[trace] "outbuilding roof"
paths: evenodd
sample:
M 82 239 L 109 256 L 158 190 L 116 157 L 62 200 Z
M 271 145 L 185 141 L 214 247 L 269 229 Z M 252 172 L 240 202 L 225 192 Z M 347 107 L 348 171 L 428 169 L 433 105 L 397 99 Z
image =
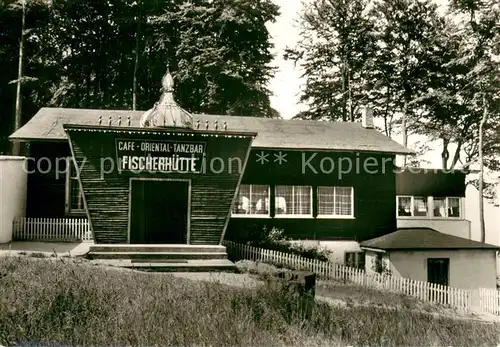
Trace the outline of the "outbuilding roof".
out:
M 316 150 L 349 151 L 375 152 L 397 154 L 410 154 L 414 153 L 375 129 L 364 128 L 361 123 L 300 120 L 289 120 L 253 117 L 221 116 L 214 115 L 194 114 L 193 119 L 193 128 L 198 126 L 201 131 L 208 125 L 210 130 L 214 130 L 214 124 L 218 124 L 219 130 L 257 132 L 258 134 L 251 147 L 264 148 Z M 62 124 L 87 125 L 97 125 L 101 117 L 103 125 L 139 127 L 141 116 L 145 111 L 81 109 L 57 108 L 42 108 L 31 120 L 9 137 L 13 140 L 25 141 L 42 140 L 67 140 Z
M 394 232 L 380 237 L 360 242 L 361 248 L 366 248 L 382 250 L 430 250 L 447 249 L 451 250 L 466 249 L 500 250 L 500 247 L 463 238 L 439 232 L 431 228 L 401 228 Z

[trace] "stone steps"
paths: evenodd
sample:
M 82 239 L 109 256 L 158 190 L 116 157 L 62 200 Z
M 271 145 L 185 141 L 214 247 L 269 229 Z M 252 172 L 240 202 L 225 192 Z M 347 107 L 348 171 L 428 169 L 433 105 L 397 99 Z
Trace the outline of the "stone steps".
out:
M 120 259 L 143 260 L 173 260 L 177 259 L 181 260 L 196 259 L 227 259 L 227 252 L 161 252 L 135 251 L 127 252 L 91 251 L 88 255 L 89 258 L 94 259 Z
M 232 262 L 227 259 L 226 247 L 219 245 L 198 245 L 176 244 L 95 244 L 90 247 L 87 257 L 95 263 L 126 268 L 149 271 L 236 271 L 236 267 Z
M 219 245 L 205 245 L 171 244 L 95 244 L 91 246 L 89 252 L 201 252 L 226 252 L 226 247 Z

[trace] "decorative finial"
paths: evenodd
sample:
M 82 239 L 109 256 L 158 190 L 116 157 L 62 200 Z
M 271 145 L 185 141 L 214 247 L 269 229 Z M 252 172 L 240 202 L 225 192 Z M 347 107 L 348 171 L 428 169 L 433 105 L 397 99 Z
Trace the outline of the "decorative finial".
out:
M 163 76 L 162 81 L 162 91 L 165 92 L 173 92 L 174 90 L 174 83 L 172 75 L 170 73 L 168 67 L 165 75 Z
M 205 127 L 208 131 L 209 126 L 209 122 L 207 119 L 205 123 Z
M 98 125 L 101 125 L 102 123 L 102 116 L 100 115 L 98 119 Z
M 112 117 L 110 116 L 109 115 L 108 125 L 111 126 L 112 121 Z
M 199 129 L 200 123 L 199 118 L 196 122 L 196 129 Z
M 227 123 L 228 122 L 224 121 L 224 130 L 227 130 Z
M 118 119 L 118 124 L 120 127 L 121 123 L 121 116 L 119 116 Z
M 131 123 L 131 119 L 130 115 L 128 115 L 127 120 L 127 124 L 129 127 Z
M 218 120 L 216 120 L 215 123 L 215 130 L 218 130 Z

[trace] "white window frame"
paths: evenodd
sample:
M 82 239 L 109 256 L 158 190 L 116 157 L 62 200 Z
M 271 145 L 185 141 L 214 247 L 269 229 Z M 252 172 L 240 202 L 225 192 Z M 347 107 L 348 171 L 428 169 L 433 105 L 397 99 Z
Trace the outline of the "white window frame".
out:
M 432 209 L 431 207 L 432 214 L 431 218 L 434 219 L 453 219 L 451 220 L 463 219 L 462 204 L 462 200 L 460 197 L 450 196 L 448 197 L 432 197 Z M 445 201 L 445 206 L 446 216 L 434 216 L 434 199 L 436 199 L 437 198 L 444 199 Z M 458 199 L 458 204 L 459 216 L 457 217 L 448 215 L 449 207 L 450 209 L 449 199 Z
M 71 176 L 76 170 L 74 161 L 71 157 L 67 157 L 66 166 L 66 171 L 65 194 L 65 211 L 66 215 L 85 215 L 85 212 L 83 196 L 83 191 L 79 185 L 79 181 Z M 71 194 L 72 190 L 72 185 L 76 183 L 79 187 L 79 199 L 81 199 L 81 203 L 82 207 L 81 209 L 76 209 L 71 207 L 72 198 Z
M 231 208 L 231 217 L 238 218 L 270 218 L 271 202 L 272 204 L 270 196 L 271 189 L 270 185 L 264 184 L 241 184 L 240 187 L 243 186 L 249 186 L 250 204 L 251 202 L 252 190 L 252 186 L 263 186 L 267 187 L 267 198 L 269 206 L 268 207 L 268 213 L 266 214 L 261 214 L 241 213 L 234 213 L 233 210 L 233 205 Z M 240 188 L 238 188 L 237 199 L 239 199 L 240 193 L 240 191 L 239 193 Z M 233 202 L 237 204 L 237 201 Z
M 398 195 L 396 197 L 396 217 L 402 219 L 427 219 L 432 218 L 431 213 L 433 211 L 430 207 L 429 201 L 429 197 L 423 196 Z M 399 198 L 411 198 L 411 203 L 410 207 L 411 215 L 409 216 L 400 216 L 399 213 Z M 415 198 L 424 198 L 426 202 L 427 211 L 425 216 L 416 216 L 414 215 L 415 203 Z
M 317 209 L 318 211 L 317 218 L 322 219 L 354 219 L 354 187 L 332 186 L 318 186 L 316 190 L 317 194 Z M 351 214 L 349 215 L 336 215 L 335 212 L 336 198 L 336 189 L 339 188 L 350 188 L 351 192 Z M 320 196 L 319 192 L 320 188 L 334 188 L 334 207 L 333 211 L 334 214 L 320 214 L 320 206 L 319 208 L 320 202 Z
M 313 187 L 309 185 L 293 185 L 279 184 L 281 185 L 277 185 L 274 187 L 275 193 L 275 197 L 273 202 L 274 206 L 275 213 L 274 216 L 276 218 L 305 218 L 303 219 L 313 218 Z M 280 214 L 276 213 L 276 208 L 277 194 L 276 194 L 279 187 L 292 187 L 292 196 L 294 196 L 294 188 L 297 187 L 308 187 L 310 191 L 310 202 L 309 200 L 310 208 L 310 213 L 308 214 Z
M 450 219 L 455 220 L 464 219 L 463 215 L 462 198 L 454 196 L 446 197 L 420 196 L 400 195 L 396 195 L 396 217 L 399 219 L 423 219 L 446 220 Z M 425 198 L 427 205 L 427 216 L 414 216 L 415 198 Z M 411 216 L 399 216 L 399 198 L 411 198 Z M 446 217 L 438 216 L 434 216 L 434 198 L 444 198 L 445 202 Z M 458 207 L 459 211 L 459 217 L 448 216 L 449 203 L 449 199 L 458 199 L 459 205 Z

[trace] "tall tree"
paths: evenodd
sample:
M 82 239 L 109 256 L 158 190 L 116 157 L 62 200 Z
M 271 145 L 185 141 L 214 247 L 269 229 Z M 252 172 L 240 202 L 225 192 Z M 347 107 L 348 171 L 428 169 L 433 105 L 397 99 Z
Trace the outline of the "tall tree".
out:
M 37 3 L 36 9 L 31 7 L 26 12 L 26 30 L 24 54 L 25 62 L 21 93 L 23 103 L 22 122 L 27 120 L 42 106 L 83 108 L 148 109 L 157 101 L 161 79 L 168 64 L 176 79 L 177 99 L 182 106 L 193 112 L 276 117 L 278 112 L 270 107 L 270 91 L 265 87 L 275 71 L 270 65 L 273 57 L 271 53 L 272 44 L 266 24 L 276 18 L 279 9 L 269 0 L 250 1 L 246 0 L 201 0 L 186 2 L 182 0 L 109 0 L 86 2 L 71 0 L 27 0 L 29 5 Z M 0 45 L 0 99 L 3 106 L 0 110 L 0 122 L 10 125 L 1 128 L 2 144 L 8 143 L 6 137 L 12 130 L 15 101 L 15 85 L 7 82 L 20 80 L 11 67 L 17 66 L 22 12 L 9 6 L 6 1 L 0 1 L 0 39 L 7 45 Z
M 26 0 L 20 0 L 21 4 L 20 5 L 22 9 L 21 22 L 21 30 L 19 42 L 18 65 L 18 72 L 16 86 L 16 96 L 14 130 L 20 129 L 21 125 L 21 106 L 22 108 L 21 99 L 21 86 L 23 75 L 24 53 L 25 30 L 26 14 Z M 12 151 L 14 155 L 20 155 L 20 143 L 15 141 Z
M 1 106 L 0 111 L 0 153 L 11 149 L 7 136 L 16 128 L 26 120 L 26 114 L 32 112 L 36 102 L 31 96 L 35 95 L 39 89 L 37 85 L 37 77 L 41 70 L 42 64 L 39 59 L 41 50 L 40 36 L 47 23 L 48 5 L 46 1 L 40 0 L 19 0 L 15 1 L 0 1 L 0 102 Z M 14 148 L 16 153 L 18 148 Z
M 273 22 L 278 14 L 278 7 L 269 0 L 250 1 L 246 0 L 224 0 L 212 1 L 200 0 L 181 6 L 175 14 L 167 14 L 161 18 L 172 23 L 172 15 L 178 19 L 180 36 L 173 63 L 179 83 L 178 96 L 180 103 L 190 110 L 196 112 L 220 113 L 233 115 L 275 117 L 276 111 L 271 108 L 269 98 L 270 92 L 265 86 L 274 73 L 270 64 L 273 58 L 271 51 L 272 45 L 266 23 Z
M 374 55 L 374 38 L 372 34 L 373 26 L 367 17 L 368 0 L 315 0 L 305 6 L 300 16 L 301 34 L 301 39 L 296 47 L 287 49 L 285 59 L 294 60 L 303 69 L 306 80 L 305 87 L 300 97 L 300 101 L 309 104 L 309 110 L 301 113 L 296 117 L 308 119 L 326 119 L 331 120 L 354 121 L 358 116 L 357 110 L 362 102 L 368 102 L 369 96 L 367 63 Z
M 442 169 L 454 169 L 461 162 L 466 169 L 477 161 L 479 153 L 479 126 L 484 113 L 483 94 L 486 93 L 486 104 L 490 110 L 490 122 L 484 125 L 484 142 L 485 160 L 492 160 L 494 154 L 499 148 L 495 140 L 494 135 L 499 128 L 498 107 L 498 95 L 500 88 L 499 72 L 500 66 L 494 57 L 495 53 L 494 42 L 499 38 L 495 32 L 499 16 L 493 10 L 488 13 L 489 20 L 478 26 L 483 28 L 485 35 L 472 31 L 476 24 L 468 23 L 467 18 L 478 18 L 478 14 L 474 8 L 474 15 L 463 17 L 459 23 L 449 20 L 439 34 L 439 49 L 436 55 L 440 57 L 441 67 L 439 74 L 433 74 L 433 87 L 422 99 L 425 106 L 422 114 L 415 124 L 416 131 L 427 135 L 432 139 L 440 139 L 442 144 Z M 455 17 L 457 12 L 453 11 Z
M 441 23 L 441 19 L 438 14 L 436 5 L 430 0 L 385 0 L 375 2 L 371 14 L 375 27 L 378 48 L 373 64 L 373 77 L 381 81 L 382 87 L 374 91 L 375 97 L 378 101 L 379 107 L 383 105 L 387 111 L 390 107 L 393 113 L 390 121 L 396 112 L 401 115 L 400 122 L 403 141 L 403 145 L 407 146 L 409 125 L 419 114 L 420 104 L 416 102 L 421 95 L 428 91 L 431 86 L 430 76 L 440 67 L 436 62 L 436 33 Z M 385 113 L 384 120 L 389 116 Z

